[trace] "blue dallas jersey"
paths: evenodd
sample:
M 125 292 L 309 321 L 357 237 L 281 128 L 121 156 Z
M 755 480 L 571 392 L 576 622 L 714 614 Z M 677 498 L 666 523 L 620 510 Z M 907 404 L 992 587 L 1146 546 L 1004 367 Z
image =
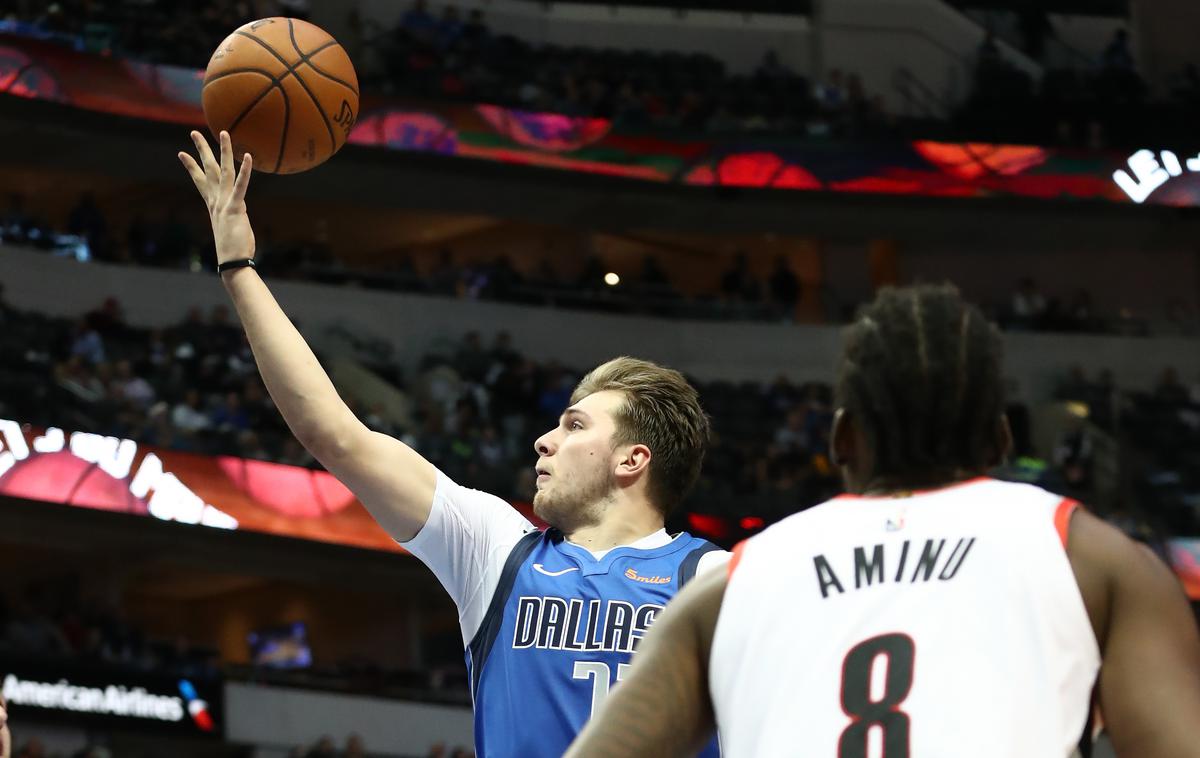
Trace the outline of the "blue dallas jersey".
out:
M 624 676 L 636 647 L 664 606 L 695 573 L 701 556 L 719 548 L 702 539 L 682 533 L 665 546 L 651 549 L 615 548 L 597 560 L 586 549 L 567 543 L 556 529 L 524 535 L 509 555 L 485 618 L 466 652 L 475 708 L 475 742 L 479 758 L 560 758 L 615 683 Z M 702 755 L 719 755 L 714 742 Z

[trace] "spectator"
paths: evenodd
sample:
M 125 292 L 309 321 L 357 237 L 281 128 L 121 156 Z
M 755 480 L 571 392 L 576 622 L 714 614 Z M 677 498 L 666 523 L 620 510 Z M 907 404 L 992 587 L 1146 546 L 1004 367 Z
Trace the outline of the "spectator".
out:
M 519 361 L 521 356 L 513 349 L 511 333 L 505 331 L 498 331 L 495 336 L 492 348 L 489 355 L 493 371 L 503 370 Z M 496 381 L 494 376 L 490 382 Z
M 805 414 L 803 409 L 796 407 L 788 412 L 785 424 L 776 431 L 774 438 L 775 443 L 785 450 L 795 450 L 808 448 L 808 439 L 805 427 Z
M 750 270 L 747 255 L 743 252 L 738 252 L 733 265 L 723 276 L 721 282 L 721 292 L 728 301 L 740 303 L 747 302 L 753 303 L 759 301 L 760 291 L 759 283 Z
M 451 251 L 447 248 L 442 248 L 439 252 L 439 258 L 436 266 L 429 278 L 430 289 L 434 294 L 451 295 L 458 294 L 459 271 L 454 264 Z
M 453 364 L 455 369 L 463 379 L 473 382 L 481 382 L 489 368 L 490 362 L 488 355 L 483 349 L 480 334 L 476 331 L 471 331 L 465 335 L 455 355 Z
M 223 433 L 236 433 L 249 429 L 249 419 L 243 406 L 239 395 L 235 392 L 228 392 L 225 397 L 224 403 L 216 407 L 210 414 L 210 422 L 213 429 Z
M 1048 308 L 1044 298 L 1037 289 L 1033 279 L 1025 276 L 1019 281 L 1017 289 L 1012 298 L 1011 311 L 1012 315 L 1011 324 L 1014 329 L 1028 330 L 1040 328 Z
M 1162 373 L 1154 392 L 1154 399 L 1163 405 L 1179 405 L 1186 404 L 1189 400 L 1189 391 L 1180 381 L 1176 369 L 1168 366 Z
M 754 72 L 758 78 L 774 81 L 786 78 L 791 75 L 791 71 L 780 62 L 776 51 L 772 49 L 766 51 L 762 60 Z
M 113 390 L 118 397 L 129 403 L 135 408 L 142 411 L 147 410 L 156 398 L 156 392 L 149 382 L 141 376 L 134 373 L 132 363 L 128 360 L 120 360 L 115 365 L 115 373 L 113 385 Z
M 337 753 L 333 738 L 327 735 L 321 737 L 318 741 L 306 754 L 305 758 L 336 758 Z
M 1129 47 L 1128 32 L 1124 27 L 1115 31 L 1112 38 L 1101 55 L 1101 63 L 1103 68 L 1110 71 L 1127 72 L 1132 72 L 1134 68 L 1134 62 L 1132 53 Z
M 640 280 L 641 284 L 650 287 L 662 289 L 669 289 L 670 285 L 666 274 L 663 270 L 655 256 L 651 255 L 646 255 L 643 259 L 643 263 Z
M 106 353 L 103 341 L 99 333 L 84 319 L 80 319 L 76 324 L 74 337 L 70 349 L 70 356 L 79 357 L 94 366 L 106 362 Z
M 1071 496 L 1080 499 L 1085 499 L 1090 494 L 1092 486 L 1092 474 L 1094 459 L 1094 444 L 1092 435 L 1082 421 L 1062 434 L 1055 448 L 1053 460 L 1065 483 Z
M 343 758 L 366 758 L 366 753 L 362 738 L 356 734 L 351 734 L 347 739 Z
M 22 194 L 14 192 L 9 194 L 9 204 L 4 214 L 0 216 L 0 240 L 8 240 L 22 242 L 29 238 L 30 232 L 34 227 L 34 222 L 31 216 L 25 211 L 25 199 Z
M 1056 399 L 1063 400 L 1086 401 L 1091 392 L 1091 386 L 1088 381 L 1084 369 L 1078 364 L 1073 364 L 1068 370 L 1067 376 L 1061 381 L 1055 392 Z
M 414 0 L 410 9 L 403 14 L 400 21 L 399 27 L 419 37 L 433 36 L 437 31 L 439 24 L 428 11 L 426 0 Z
M 1097 330 L 1097 320 L 1093 311 L 1092 299 L 1090 293 L 1084 289 L 1080 289 L 1076 293 L 1068 309 L 1067 317 L 1072 329 L 1077 331 L 1090 332 Z
M 463 25 L 462 36 L 464 40 L 476 48 L 480 48 L 487 39 L 489 34 L 486 24 L 484 22 L 483 11 L 478 8 L 474 8 L 469 11 L 467 22 Z
M 76 399 L 87 405 L 93 405 L 103 400 L 106 395 L 106 388 L 94 372 L 91 365 L 77 355 L 74 355 L 65 362 L 58 365 L 55 370 L 55 381 L 57 385 Z
M 79 200 L 68 216 L 67 232 L 83 237 L 88 243 L 92 255 L 98 259 L 102 260 L 106 259 L 107 233 L 107 223 L 96 203 L 95 195 L 90 192 L 85 192 L 80 196 Z
M 814 90 L 814 97 L 818 106 L 826 113 L 837 113 L 846 105 L 847 95 L 844 84 L 842 70 L 834 68 L 830 71 L 825 82 L 816 86 Z
M 800 294 L 800 286 L 797 278 L 785 258 L 781 256 L 776 259 L 775 268 L 771 275 L 769 282 L 772 303 L 778 317 L 790 320 L 794 318 L 796 309 Z
M 171 412 L 171 422 L 175 429 L 191 437 L 212 427 L 213 423 L 211 414 L 205 412 L 199 391 L 191 387 L 187 392 L 183 400 L 175 405 Z
M 1166 311 L 1166 334 L 1191 337 L 1197 336 L 1198 330 L 1197 322 L 1190 308 L 1182 300 L 1175 298 L 1168 303 Z
M 1022 41 L 1023 50 L 1035 61 L 1042 62 L 1045 55 L 1046 40 L 1054 35 L 1054 28 L 1050 20 L 1048 12 L 1036 2 L 1029 2 L 1022 5 L 1018 13 L 1018 25 Z

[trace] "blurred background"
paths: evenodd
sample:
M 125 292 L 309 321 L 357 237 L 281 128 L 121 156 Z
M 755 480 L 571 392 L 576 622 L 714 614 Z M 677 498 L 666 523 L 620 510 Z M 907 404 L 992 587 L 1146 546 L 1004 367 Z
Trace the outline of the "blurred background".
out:
M 202 71 L 216 45 L 240 23 L 275 14 L 307 19 L 334 34 L 356 63 L 364 100 L 349 146 L 326 165 L 298 176 L 255 175 L 249 199 L 262 274 L 315 349 L 343 395 L 369 426 L 401 438 L 461 483 L 498 494 L 528 514 L 534 485 L 532 440 L 555 422 L 581 372 L 613 356 L 631 354 L 676 366 L 696 384 L 717 431 L 698 487 L 672 524 L 727 546 L 840 490 L 827 454 L 832 372 L 844 322 L 882 285 L 951 280 L 1005 329 L 1009 409 L 1018 449 L 997 476 L 1033 482 L 1081 500 L 1172 563 L 1193 600 L 1200 600 L 1200 248 L 1200 71 L 1192 37 L 1200 7 L 1180 0 L 632 0 L 617 3 L 403 0 L 180 3 L 174 0 L 0 1 L 0 632 L 0 666 L 19 756 L 456 756 L 471 750 L 470 700 L 455 609 L 430 573 L 378 529 L 356 501 L 291 438 L 266 393 L 216 274 L 205 212 L 175 156 L 201 124 Z

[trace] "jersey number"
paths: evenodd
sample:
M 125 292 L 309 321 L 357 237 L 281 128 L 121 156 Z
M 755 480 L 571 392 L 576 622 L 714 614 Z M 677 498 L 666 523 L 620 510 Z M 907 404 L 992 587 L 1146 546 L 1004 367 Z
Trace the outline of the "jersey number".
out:
M 873 727 L 882 732 L 882 758 L 910 758 L 910 720 L 908 714 L 899 709 L 912 687 L 915 647 L 911 638 L 904 634 L 886 634 L 863 641 L 848 652 L 843 663 L 841 691 L 841 706 L 851 721 L 839 738 L 837 758 L 866 758 L 868 754 L 868 734 Z M 883 663 L 883 692 L 878 698 L 872 698 L 872 674 L 881 655 L 887 659 Z
M 592 679 L 592 699 L 591 714 L 593 717 L 609 694 L 611 682 L 611 674 L 609 665 L 603 662 L 587 661 L 576 661 L 574 665 L 573 678 L 583 680 Z M 619 663 L 617 669 L 616 681 L 620 682 L 624 677 L 631 663 Z

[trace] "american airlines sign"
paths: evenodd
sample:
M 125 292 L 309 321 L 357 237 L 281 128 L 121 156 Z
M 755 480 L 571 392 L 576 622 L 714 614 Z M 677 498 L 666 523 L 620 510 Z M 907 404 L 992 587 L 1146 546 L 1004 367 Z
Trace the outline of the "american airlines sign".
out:
M 184 733 L 217 735 L 218 731 L 213 709 L 191 680 L 138 674 L 127 676 L 118 670 L 106 671 L 84 667 L 75 671 L 59 668 L 8 667 L 4 669 L 2 692 L 14 721 L 24 718 L 36 719 L 39 713 L 53 716 L 54 721 L 68 720 L 111 725 L 122 724 L 127 728 L 141 726 Z M 208 697 L 219 697 L 219 685 L 208 685 Z
M 65 679 L 52 683 L 20 678 L 12 673 L 4 679 L 3 694 L 8 704 L 33 706 L 41 708 L 173 722 L 181 721 L 185 715 L 182 699 L 176 696 L 155 695 L 140 686 L 131 689 L 118 685 L 110 685 L 104 688 L 76 686 Z

